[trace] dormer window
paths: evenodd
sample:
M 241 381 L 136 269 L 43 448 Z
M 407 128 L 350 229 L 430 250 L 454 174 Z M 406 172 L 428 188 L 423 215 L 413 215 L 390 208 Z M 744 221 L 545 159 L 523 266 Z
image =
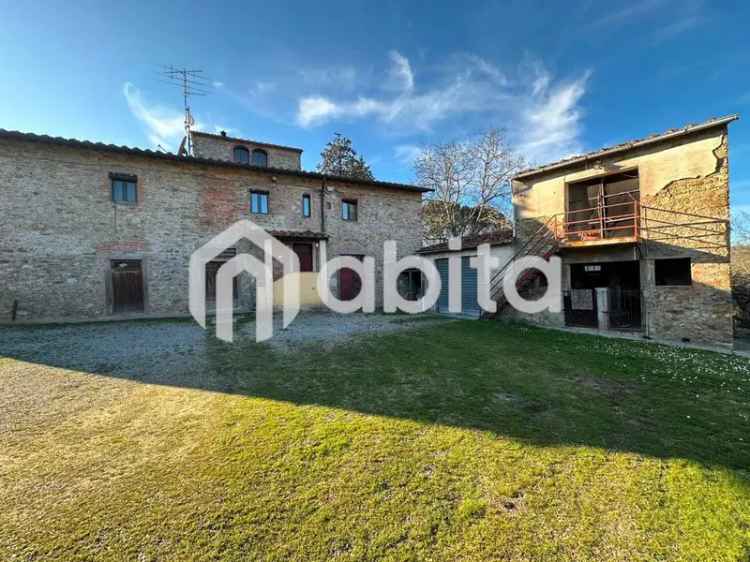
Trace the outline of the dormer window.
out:
M 255 166 L 264 167 L 268 167 L 268 155 L 266 151 L 261 149 L 254 149 L 252 153 L 252 164 Z
M 245 147 L 241 146 L 236 146 L 233 151 L 233 158 L 235 163 L 246 164 L 250 163 L 250 154 L 249 150 Z

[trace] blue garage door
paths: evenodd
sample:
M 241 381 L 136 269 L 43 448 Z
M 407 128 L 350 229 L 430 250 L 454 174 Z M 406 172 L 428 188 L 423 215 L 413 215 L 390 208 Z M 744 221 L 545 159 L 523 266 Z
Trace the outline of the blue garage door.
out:
M 479 315 L 480 309 L 477 300 L 477 270 L 470 267 L 469 256 L 462 257 L 461 267 L 462 271 L 462 310 L 463 314 Z M 449 278 L 447 257 L 434 260 L 441 279 L 441 289 L 437 304 L 438 311 L 443 312 L 449 312 L 449 290 L 448 286 Z
M 443 312 L 448 312 L 448 262 L 447 258 L 442 258 L 434 261 L 440 275 L 441 283 L 441 288 L 437 304 L 438 311 Z
M 480 309 L 477 300 L 477 270 L 470 267 L 469 256 L 462 257 L 462 310 L 464 314 L 479 315 Z

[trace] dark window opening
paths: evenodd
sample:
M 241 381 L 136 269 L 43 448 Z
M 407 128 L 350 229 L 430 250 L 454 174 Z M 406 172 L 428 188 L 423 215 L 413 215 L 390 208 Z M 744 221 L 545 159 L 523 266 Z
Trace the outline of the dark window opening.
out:
M 692 281 L 691 274 L 691 262 L 690 258 L 674 258 L 672 259 L 661 259 L 655 260 L 655 284 L 658 286 L 682 286 L 691 285 Z
M 255 149 L 252 153 L 252 164 L 256 166 L 264 167 L 268 167 L 268 155 L 266 151 L 261 149 Z
M 308 194 L 304 194 L 302 197 L 302 211 L 303 217 L 311 217 L 311 196 Z
M 131 204 L 133 205 L 137 203 L 137 178 L 134 176 L 127 176 L 110 174 L 111 182 L 111 195 L 113 203 Z
M 252 191 L 251 196 L 250 207 L 251 213 L 258 214 L 268 214 L 268 200 L 269 196 L 268 192 L 260 191 Z
M 400 295 L 405 299 L 411 301 L 417 301 L 422 295 L 422 272 L 418 269 L 410 269 L 402 271 L 398 278 L 398 290 Z
M 352 221 L 357 221 L 357 200 L 343 200 L 341 208 L 341 216 L 343 220 Z
M 240 146 L 236 146 L 233 151 L 233 156 L 234 162 L 244 164 L 248 164 L 250 160 L 250 155 L 249 151 L 246 147 Z

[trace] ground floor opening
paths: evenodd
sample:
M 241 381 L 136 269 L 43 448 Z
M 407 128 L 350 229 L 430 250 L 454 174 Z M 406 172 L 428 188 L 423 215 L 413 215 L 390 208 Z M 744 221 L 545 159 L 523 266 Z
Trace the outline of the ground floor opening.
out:
M 565 325 L 620 330 L 641 330 L 641 307 L 640 262 L 636 260 L 630 261 L 594 263 L 578 263 L 569 265 L 569 288 L 564 293 Z

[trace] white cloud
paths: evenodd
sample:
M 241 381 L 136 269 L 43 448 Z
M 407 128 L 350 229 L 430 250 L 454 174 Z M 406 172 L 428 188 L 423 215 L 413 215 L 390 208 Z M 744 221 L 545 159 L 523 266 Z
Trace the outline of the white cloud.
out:
M 219 89 L 223 87 L 224 85 L 224 83 L 220 81 L 213 81 L 212 84 L 215 87 L 213 88 Z
M 534 81 L 529 103 L 522 113 L 521 123 L 520 150 L 529 160 L 543 162 L 565 157 L 583 151 L 580 136 L 583 128 L 581 122 L 583 114 L 578 104 L 585 93 L 590 73 L 587 72 L 581 77 L 573 81 L 550 86 L 551 79 L 549 75 L 537 77 Z
M 140 91 L 132 83 L 128 82 L 123 85 L 123 93 L 132 114 L 145 126 L 147 137 L 154 147 L 162 147 L 168 150 L 174 150 L 184 136 L 184 114 L 178 110 L 145 104 Z M 200 124 L 196 122 L 196 128 L 201 128 Z
M 460 72 L 454 74 L 444 83 L 420 93 L 415 92 L 414 74 L 408 59 L 393 51 L 392 56 L 388 78 L 399 77 L 401 89 L 395 96 L 381 99 L 371 96 L 361 96 L 353 100 L 336 101 L 329 97 L 318 95 L 304 97 L 298 100 L 297 123 L 304 127 L 319 125 L 334 119 L 351 119 L 371 116 L 386 124 L 404 129 L 429 131 L 434 123 L 452 116 L 468 112 L 482 112 L 507 101 L 507 94 L 500 89 L 496 81 L 499 77 L 498 71 L 479 58 L 468 59 Z M 488 71 L 492 77 L 488 81 Z
M 414 75 L 409 60 L 398 52 L 394 50 L 389 53 L 392 62 L 392 66 L 390 70 L 390 83 L 392 88 L 401 91 L 410 92 L 414 87 Z
M 545 161 L 582 151 L 581 137 L 583 112 L 580 105 L 588 84 L 589 72 L 568 81 L 557 81 L 540 62 L 533 61 L 520 67 L 516 81 L 509 79 L 501 70 L 485 60 L 471 55 L 454 57 L 440 67 L 444 73 L 427 88 L 420 88 L 408 59 L 395 51 L 390 53 L 391 64 L 386 76 L 392 85 L 396 76 L 401 89 L 395 93 L 389 88 L 351 99 L 337 99 L 322 95 L 310 95 L 298 99 L 296 121 L 302 127 L 311 127 L 337 120 L 373 119 L 393 131 L 408 133 L 429 132 L 441 122 L 456 117 L 463 125 L 471 115 L 482 117 L 480 123 L 473 121 L 478 127 L 495 125 L 507 127 L 513 142 L 530 161 Z M 396 147 L 396 157 L 403 161 L 416 154 L 413 146 L 404 144 Z M 464 130 L 474 125 L 465 125 Z

